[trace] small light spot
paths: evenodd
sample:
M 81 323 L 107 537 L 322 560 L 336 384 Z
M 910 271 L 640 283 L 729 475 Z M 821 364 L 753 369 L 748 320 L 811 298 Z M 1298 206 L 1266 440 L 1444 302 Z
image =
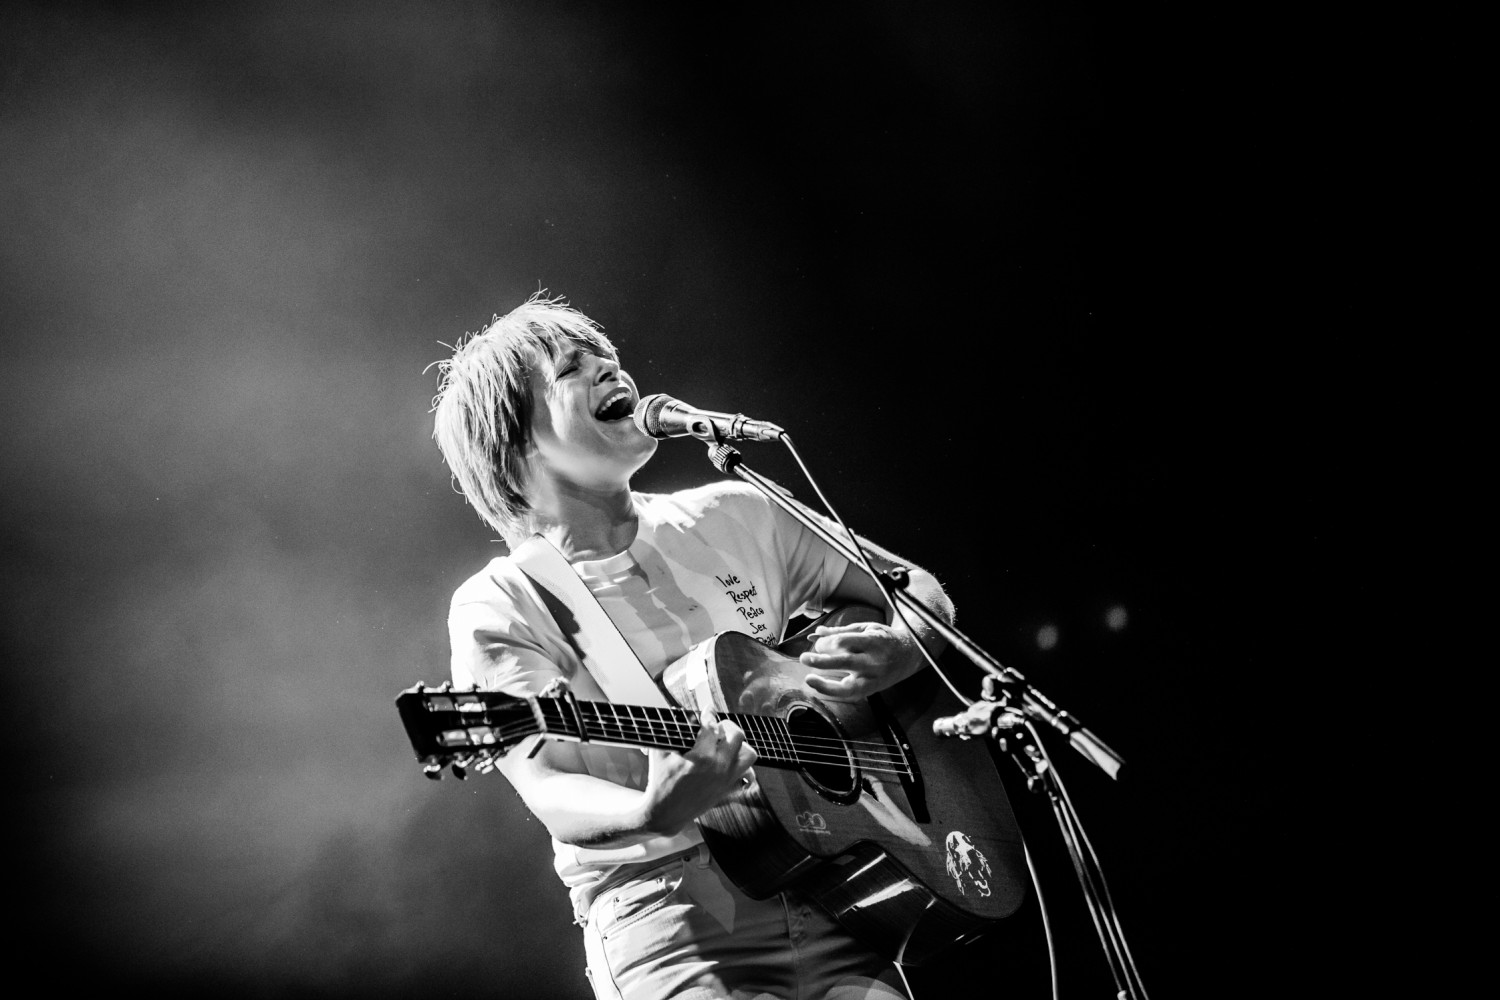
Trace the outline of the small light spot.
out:
M 1036 640 L 1038 647 L 1043 650 L 1050 650 L 1057 644 L 1059 636 L 1058 629 L 1053 624 L 1048 624 L 1043 626 L 1037 631 Z
M 1108 609 L 1105 615 L 1105 623 L 1109 629 L 1116 632 L 1123 630 L 1128 623 L 1128 613 L 1124 606 L 1116 605 Z

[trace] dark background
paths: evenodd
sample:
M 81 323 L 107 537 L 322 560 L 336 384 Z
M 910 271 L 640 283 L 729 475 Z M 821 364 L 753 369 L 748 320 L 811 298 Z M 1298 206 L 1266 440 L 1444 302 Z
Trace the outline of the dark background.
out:
M 1371 275 L 1383 219 L 1370 214 L 1368 68 L 1351 24 L 1263 10 L 1131 12 L 1077 2 L 697 6 L 383 1 L 354 4 L 8 5 L 0 20 L 0 321 L 3 325 L 4 714 L 16 960 L 109 987 L 220 995 L 585 997 L 582 951 L 542 830 L 500 777 L 430 785 L 413 762 L 391 702 L 402 687 L 446 677 L 445 605 L 454 587 L 501 549 L 448 483 L 427 414 L 444 346 L 545 287 L 602 322 L 643 389 L 782 423 L 847 521 L 944 580 L 967 633 L 1100 733 L 1129 763 L 1118 784 L 1054 745 L 1153 997 L 1263 995 L 1326 943 L 1321 880 L 1304 877 L 1298 859 L 1330 850 L 1300 768 L 1306 719 L 1295 696 L 1344 668 L 1360 611 L 1382 586 L 1351 546 L 1369 422 L 1366 346 L 1385 302 Z M 1034 908 L 981 943 L 912 976 L 918 996 L 1044 996 L 1045 960 Z M 1025 820 L 1055 921 L 1064 997 L 1110 995 L 1107 973 L 1050 818 Z M 662 491 L 716 477 L 696 444 L 666 442 L 636 486 Z M 784 454 L 749 445 L 751 464 L 810 498 Z

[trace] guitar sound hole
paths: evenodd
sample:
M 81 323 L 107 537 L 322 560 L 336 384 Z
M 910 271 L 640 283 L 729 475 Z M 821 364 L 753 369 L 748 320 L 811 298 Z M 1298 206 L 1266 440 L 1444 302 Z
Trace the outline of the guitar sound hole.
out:
M 798 756 L 803 763 L 801 773 L 821 793 L 836 800 L 851 800 L 858 795 L 858 775 L 842 734 L 833 723 L 812 709 L 804 706 L 794 706 L 786 716 L 786 724 L 797 748 Z

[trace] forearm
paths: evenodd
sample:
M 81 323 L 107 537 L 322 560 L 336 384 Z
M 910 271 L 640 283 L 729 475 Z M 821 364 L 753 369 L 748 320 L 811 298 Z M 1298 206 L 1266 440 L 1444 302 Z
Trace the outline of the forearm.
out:
M 531 810 L 557 840 L 582 848 L 603 849 L 626 847 L 641 843 L 660 834 L 649 826 L 644 793 L 587 774 L 553 771 L 541 780 L 529 783 L 522 796 Z
M 738 786 L 740 778 L 756 759 L 755 750 L 744 742 L 744 732 L 730 722 L 720 722 L 707 712 L 693 746 L 685 752 L 652 749 L 646 752 L 645 788 L 641 791 L 588 774 L 576 744 L 548 742 L 533 756 L 528 756 L 524 742 L 516 752 L 503 758 L 500 767 L 531 810 L 557 840 L 583 848 L 606 849 L 634 846 L 656 837 L 675 835 Z
M 893 631 L 907 640 L 909 656 L 904 673 L 914 672 L 927 661 L 917 643 L 935 658 L 948 646 L 941 633 L 916 612 L 898 601 L 890 622 Z M 916 600 L 929 609 L 943 622 L 952 623 L 954 614 L 952 602 L 934 576 L 922 569 L 912 569 L 905 590 Z
M 887 688 L 917 673 L 927 662 L 947 648 L 940 632 L 904 600 L 893 603 L 888 594 L 862 567 L 850 566 L 830 596 L 833 603 L 856 603 L 884 609 L 889 619 L 884 623 L 853 623 L 819 628 L 812 633 L 813 646 L 799 657 L 801 664 L 831 673 L 808 675 L 806 683 L 816 694 L 839 699 L 864 697 Z M 952 621 L 953 605 L 933 575 L 900 559 L 866 540 L 862 540 L 875 571 L 886 571 L 899 564 L 907 568 L 906 592 L 942 622 Z

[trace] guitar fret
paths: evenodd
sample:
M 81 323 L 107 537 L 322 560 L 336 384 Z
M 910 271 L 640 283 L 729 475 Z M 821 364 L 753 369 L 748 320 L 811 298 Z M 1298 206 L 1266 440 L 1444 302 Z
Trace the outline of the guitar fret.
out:
M 776 762 L 781 759 L 781 748 L 775 745 L 775 733 L 771 731 L 771 727 L 766 726 L 766 720 L 758 715 L 751 715 L 750 728 L 754 733 L 754 742 L 756 742 L 756 750 L 760 751 L 760 755 L 770 762 Z
M 789 763 L 802 764 L 800 753 L 790 732 L 783 719 L 776 718 L 772 724 L 777 732 L 778 737 L 786 748 L 787 754 L 786 758 Z
M 580 709 L 589 719 L 590 734 L 596 738 L 644 746 L 652 746 L 683 750 L 690 749 L 696 738 L 696 723 L 688 721 L 688 714 L 681 710 L 656 706 L 635 706 L 604 702 L 579 702 Z
M 761 756 L 765 756 L 763 749 L 763 742 L 759 737 L 754 716 L 729 713 L 725 715 L 726 719 L 737 724 L 745 734 L 746 740 Z
M 748 715 L 731 715 L 730 719 L 738 724 L 745 733 L 748 741 L 761 757 L 767 757 L 765 742 L 760 733 L 756 717 Z
M 794 763 L 796 758 L 794 754 L 788 754 L 786 744 L 779 738 L 776 728 L 777 720 L 772 717 L 755 715 L 741 717 L 745 726 L 756 735 L 754 742 L 758 752 L 767 759 L 769 763 Z
M 637 710 L 645 721 L 646 727 L 642 738 L 654 746 L 672 745 L 671 734 L 671 727 L 663 716 L 663 709 L 659 706 L 646 706 Z
M 543 725 L 549 733 L 569 735 L 582 735 L 577 733 L 578 723 L 566 709 L 562 702 L 554 700 L 541 700 L 540 703 Z
M 691 748 L 696 739 L 697 731 L 697 724 L 686 709 L 660 709 L 664 714 L 664 724 L 674 738 L 674 748 L 684 751 Z
M 760 733 L 761 740 L 766 748 L 766 753 L 772 760 L 782 762 L 786 761 L 785 749 L 781 746 L 771 720 L 762 717 L 757 720 L 757 728 Z
M 672 713 L 677 741 L 677 749 L 685 751 L 691 748 L 696 741 L 700 723 L 693 713 L 684 709 L 674 709 Z
M 750 715 L 737 717 L 740 725 L 746 732 L 758 754 L 769 762 L 774 759 L 774 749 L 769 741 L 761 717 Z
M 673 739 L 675 727 L 669 713 L 671 711 L 658 706 L 652 706 L 648 709 L 653 715 L 653 734 L 659 734 L 660 741 L 676 745 Z

